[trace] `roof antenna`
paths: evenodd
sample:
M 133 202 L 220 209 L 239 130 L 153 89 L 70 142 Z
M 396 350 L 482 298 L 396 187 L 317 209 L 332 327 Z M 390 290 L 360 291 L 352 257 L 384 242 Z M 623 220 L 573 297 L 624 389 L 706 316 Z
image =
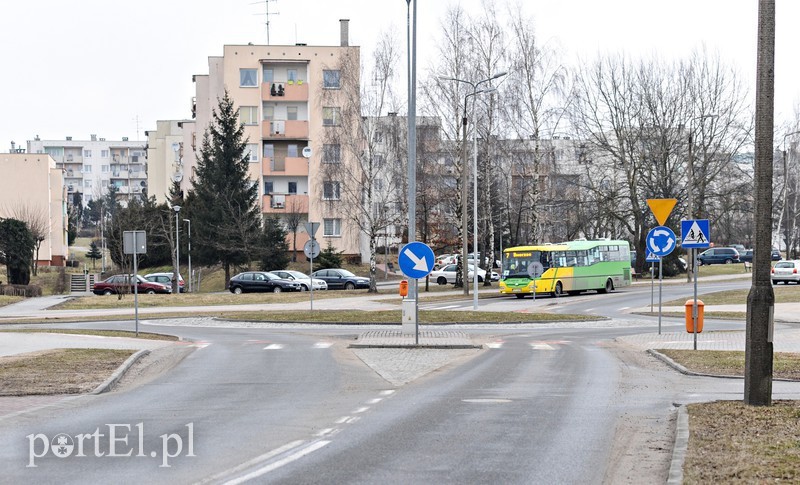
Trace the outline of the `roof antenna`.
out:
M 264 3 L 265 7 L 265 13 L 263 14 L 266 18 L 265 26 L 266 24 L 267 45 L 270 45 L 269 26 L 270 28 L 270 16 L 279 14 L 279 12 L 270 12 L 269 7 L 269 2 L 277 2 L 277 0 L 263 0 L 263 2 L 261 1 L 253 3 L 250 5 Z M 255 14 L 258 15 L 263 15 L 261 14 Z

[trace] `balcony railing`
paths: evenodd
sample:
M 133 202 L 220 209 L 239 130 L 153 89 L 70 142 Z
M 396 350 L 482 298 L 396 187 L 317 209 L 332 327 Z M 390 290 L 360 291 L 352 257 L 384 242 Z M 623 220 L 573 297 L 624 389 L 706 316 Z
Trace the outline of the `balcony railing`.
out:
M 296 101 L 303 102 L 308 101 L 309 97 L 308 84 L 301 81 L 298 81 L 291 84 L 288 82 L 262 83 L 262 100 L 269 101 Z
M 277 157 L 273 158 L 267 157 L 263 159 L 262 168 L 262 174 L 267 175 L 278 174 L 288 176 L 308 176 L 309 172 L 309 164 L 307 159 L 300 157 Z
M 309 201 L 308 195 L 284 194 L 271 193 L 263 195 L 263 213 L 308 213 Z
M 266 139 L 308 139 L 308 120 L 264 120 L 262 126 L 262 137 Z

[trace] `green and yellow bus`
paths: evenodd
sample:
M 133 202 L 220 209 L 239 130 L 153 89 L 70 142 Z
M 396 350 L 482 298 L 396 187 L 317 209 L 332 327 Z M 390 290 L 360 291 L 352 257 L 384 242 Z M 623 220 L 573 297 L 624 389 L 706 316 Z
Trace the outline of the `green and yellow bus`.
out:
M 518 299 L 534 293 L 561 296 L 566 293 L 571 295 L 590 290 L 606 293 L 631 284 L 630 248 L 628 241 L 616 240 L 577 240 L 563 243 L 513 247 L 505 249 L 501 280 L 499 284 L 501 294 L 514 294 Z

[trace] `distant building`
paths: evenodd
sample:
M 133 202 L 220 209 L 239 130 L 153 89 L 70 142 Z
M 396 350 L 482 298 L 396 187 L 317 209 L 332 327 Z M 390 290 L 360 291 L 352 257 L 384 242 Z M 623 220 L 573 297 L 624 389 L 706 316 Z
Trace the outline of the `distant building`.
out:
M 178 183 L 184 193 L 190 185 L 188 170 L 184 166 L 184 154 L 186 150 L 193 151 L 193 146 L 185 144 L 184 133 L 193 133 L 193 129 L 184 131 L 183 124 L 188 123 L 194 126 L 194 121 L 158 120 L 156 130 L 145 131 L 148 140 L 147 145 L 147 157 L 148 165 L 147 176 L 148 196 L 155 196 L 157 203 L 162 203 L 168 201 L 168 195 L 174 183 Z
M 133 197 L 138 197 L 147 192 L 147 168 L 145 142 L 133 141 L 124 138 L 120 141 L 109 141 L 90 134 L 90 140 L 73 140 L 71 136 L 63 140 L 42 140 L 37 137 L 33 140 L 27 142 L 29 154 L 49 154 L 56 163 L 56 168 L 64 168 L 64 182 L 69 200 L 77 193 L 81 194 L 83 206 L 106 195 L 113 184 L 117 190 L 117 200 L 123 203 Z
M 0 179 L 0 218 L 14 218 L 40 227 L 42 238 L 38 253 L 37 266 L 64 266 L 68 256 L 66 192 L 64 188 L 63 169 L 56 167 L 56 163 L 48 154 L 26 153 L 0 153 L 0 169 L 4 175 Z

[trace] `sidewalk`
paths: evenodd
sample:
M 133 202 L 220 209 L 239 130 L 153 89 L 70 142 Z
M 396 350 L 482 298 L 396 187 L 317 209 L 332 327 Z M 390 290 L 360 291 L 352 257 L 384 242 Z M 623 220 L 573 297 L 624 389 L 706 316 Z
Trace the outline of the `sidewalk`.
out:
M 379 330 L 362 333 L 356 343 L 349 344 L 348 348 L 418 348 L 441 349 L 460 349 L 479 348 L 483 346 L 474 344 L 465 332 L 448 330 L 439 331 L 425 330 L 420 330 L 418 342 L 415 334 L 405 334 L 400 330 Z

